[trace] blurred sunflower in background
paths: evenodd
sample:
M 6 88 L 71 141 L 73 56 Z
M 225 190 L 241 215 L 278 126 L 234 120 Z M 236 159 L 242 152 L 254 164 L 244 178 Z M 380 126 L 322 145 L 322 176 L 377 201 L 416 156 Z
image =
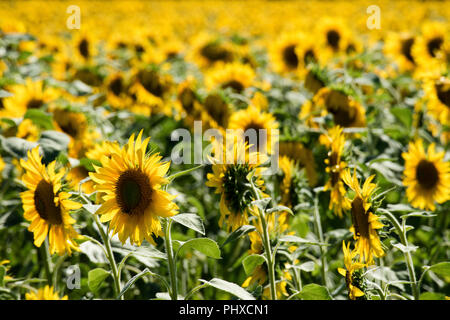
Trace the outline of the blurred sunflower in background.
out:
M 28 230 L 34 233 L 34 244 L 39 248 L 49 234 L 49 250 L 51 254 L 56 253 L 62 255 L 66 253 L 70 255 L 72 250 L 79 251 L 78 244 L 73 240 L 81 238 L 73 227 L 75 220 L 70 215 L 70 211 L 80 209 L 82 205 L 80 203 L 70 200 L 70 193 L 63 191 L 62 180 L 65 174 L 65 169 L 55 171 L 56 161 L 51 162 L 46 168 L 41 161 L 42 157 L 39 156 L 39 147 L 36 147 L 27 153 L 28 157 L 26 161 L 21 159 L 20 164 L 26 171 L 22 178 L 22 180 L 28 190 L 21 193 L 25 219 L 31 222 Z
M 405 166 L 403 184 L 407 187 L 406 194 L 409 202 L 415 207 L 422 209 L 435 210 L 435 203 L 442 203 L 450 199 L 450 163 L 444 160 L 445 151 L 436 152 L 434 143 L 430 145 L 427 151 L 424 150 L 422 139 L 415 142 L 410 142 L 408 151 L 401 154 L 405 161 Z
M 159 217 L 170 217 L 178 213 L 178 206 L 172 201 L 175 197 L 162 189 L 168 182 L 166 174 L 170 166 L 169 162 L 162 163 L 159 154 L 146 155 L 146 151 L 150 138 L 142 139 L 142 130 L 136 138 L 133 133 L 126 144 L 118 153 L 112 153 L 110 157 L 103 156 L 100 158 L 101 166 L 94 166 L 95 172 L 88 173 L 95 183 L 94 189 L 103 193 L 102 197 L 103 203 L 96 213 L 100 215 L 100 222 L 110 222 L 110 227 L 114 234 L 117 234 L 123 245 L 129 239 L 132 244 L 140 245 L 144 239 L 155 245 L 152 235 L 163 236 Z
M 25 299 L 28 300 L 68 300 L 68 296 L 66 295 L 62 297 L 60 297 L 53 287 L 47 285 L 43 288 L 41 288 L 36 291 L 31 291 L 25 294 Z

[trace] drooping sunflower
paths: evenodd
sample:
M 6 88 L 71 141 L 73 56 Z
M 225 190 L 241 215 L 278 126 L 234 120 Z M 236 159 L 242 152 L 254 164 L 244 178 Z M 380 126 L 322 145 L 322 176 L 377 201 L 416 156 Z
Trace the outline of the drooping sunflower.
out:
M 238 93 L 242 93 L 245 89 L 249 88 L 253 84 L 255 77 L 255 73 L 251 66 L 247 64 L 243 64 L 238 62 L 231 63 L 223 64 L 218 64 L 213 68 L 210 69 L 206 75 L 206 84 L 209 89 L 225 89 L 230 88 L 234 92 Z
M 345 277 L 346 284 L 348 292 L 348 296 L 350 300 L 355 300 L 360 297 L 364 296 L 364 292 L 357 286 L 359 285 L 354 277 L 354 272 L 359 270 L 365 267 L 365 264 L 358 262 L 353 261 L 354 257 L 359 253 L 355 250 L 350 250 L 350 241 L 346 247 L 344 240 L 342 246 L 344 254 L 344 260 L 345 268 L 338 268 L 338 273 Z
M 343 128 L 339 126 L 336 126 L 328 130 L 328 133 L 320 136 L 320 142 L 326 146 L 329 150 L 327 159 L 325 159 L 326 171 L 329 175 L 329 178 L 324 187 L 324 191 L 330 190 L 330 199 L 329 208 L 332 212 L 342 219 L 343 204 L 345 195 L 345 190 L 342 178 L 342 173 L 346 166 L 345 162 L 341 160 L 342 155 L 345 143 L 345 137 L 343 132 Z
M 426 152 L 420 139 L 415 142 L 410 142 L 408 151 L 401 154 L 405 161 L 404 179 L 403 184 L 407 187 L 406 194 L 409 202 L 415 207 L 423 209 L 435 210 L 435 203 L 442 203 L 450 199 L 450 163 L 443 160 L 445 151 L 439 152 L 435 152 L 435 145 L 431 144 Z
M 334 124 L 344 127 L 366 127 L 365 111 L 364 107 L 350 95 L 346 93 L 341 89 L 324 87 L 317 92 L 312 101 L 317 105 L 325 108 L 327 112 L 333 115 Z
M 355 248 L 356 251 L 359 255 L 359 261 L 369 264 L 373 264 L 373 257 L 380 257 L 384 255 L 380 239 L 377 233 L 377 230 L 383 228 L 385 226 L 379 221 L 379 217 L 372 212 L 373 209 L 371 199 L 373 193 L 377 185 L 371 182 L 374 179 L 375 175 L 370 176 L 364 183 L 361 189 L 355 170 L 353 176 L 351 174 L 349 168 L 343 172 L 342 179 L 355 193 L 353 199 L 346 197 L 344 204 L 345 209 L 349 210 L 351 214 L 353 226 L 349 229 L 353 234 L 356 241 Z
M 160 163 L 162 157 L 158 154 L 146 155 L 146 151 L 150 138 L 142 140 L 142 130 L 135 140 L 134 133 L 129 139 L 128 143 L 117 153 L 113 153 L 110 157 L 104 156 L 100 158 L 101 167 L 94 166 L 95 172 L 89 172 L 90 176 L 95 183 L 94 189 L 102 193 L 103 202 L 96 214 L 101 215 L 101 222 L 110 222 L 110 227 L 114 234 L 118 234 L 120 240 L 123 244 L 129 239 L 132 244 L 140 245 L 144 239 L 155 245 L 152 235 L 163 236 L 159 217 L 169 217 L 175 215 L 179 209 L 172 200 L 176 198 L 161 188 L 168 183 L 166 174 L 170 166 L 170 162 Z
M 254 170 L 255 184 L 257 188 L 262 189 L 264 182 L 261 177 L 261 174 L 265 168 L 260 166 L 268 159 L 266 155 L 255 152 L 250 152 L 249 147 L 243 140 L 233 138 L 229 140 L 227 136 L 227 141 L 222 143 L 215 141 L 213 164 L 212 165 L 212 173 L 208 173 L 206 185 L 215 189 L 215 193 L 221 194 L 220 207 L 220 212 L 221 216 L 219 222 L 221 228 L 226 221 L 228 231 L 231 227 L 233 231 L 243 225 L 248 224 L 248 218 L 249 214 L 255 214 L 255 208 L 250 204 L 255 199 L 248 180 L 248 175 Z
M 28 160 L 21 159 L 20 164 L 26 171 L 22 178 L 22 180 L 28 190 L 21 193 L 25 219 L 31 222 L 28 230 L 34 233 L 34 244 L 39 248 L 49 234 L 49 249 L 51 254 L 56 253 L 59 255 L 66 253 L 70 255 L 72 250 L 79 251 L 78 246 L 74 240 L 80 237 L 73 227 L 75 220 L 70 215 L 70 211 L 79 209 L 82 205 L 80 203 L 70 200 L 70 194 L 66 192 L 62 191 L 62 179 L 65 174 L 65 169 L 55 171 L 56 161 L 51 162 L 46 168 L 42 163 L 39 154 L 39 146 L 27 152 Z
M 240 137 L 245 139 L 261 152 L 271 154 L 279 134 L 277 133 L 279 125 L 275 118 L 271 113 L 263 111 L 253 105 L 249 105 L 246 109 L 240 110 L 233 113 L 230 118 L 228 126 L 228 129 L 238 130 L 242 130 Z M 256 141 L 253 141 L 252 137 L 256 137 Z
M 41 288 L 36 291 L 38 292 L 32 291 L 31 291 L 25 294 L 25 299 L 28 300 L 68 300 L 68 296 L 66 295 L 62 297 L 59 296 L 57 292 L 55 292 L 53 287 L 47 285 L 43 288 Z
M 280 157 L 284 156 L 294 161 L 299 168 L 305 168 L 306 176 L 307 177 L 309 186 L 314 187 L 317 183 L 317 175 L 315 163 L 313 154 L 311 150 L 298 141 L 282 141 L 279 145 L 279 153 Z

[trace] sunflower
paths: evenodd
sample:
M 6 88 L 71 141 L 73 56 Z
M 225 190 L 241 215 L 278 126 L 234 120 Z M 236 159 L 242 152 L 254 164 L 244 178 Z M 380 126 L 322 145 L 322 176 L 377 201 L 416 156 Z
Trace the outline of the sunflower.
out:
M 296 33 L 284 33 L 278 38 L 270 48 L 270 56 L 273 66 L 274 70 L 279 73 L 283 73 L 294 72 L 298 70 L 301 65 L 305 64 L 305 59 L 299 56 L 297 52 L 297 48 L 302 44 L 302 38 L 300 34 Z M 308 57 L 313 58 L 314 53 L 307 56 L 305 51 L 303 57 L 304 58 Z
M 220 131 L 224 131 L 228 126 L 229 120 L 232 113 L 232 107 L 227 98 L 220 92 L 212 92 L 207 95 L 202 104 L 202 108 L 201 119 L 207 128 L 212 128 L 217 129 Z
M 55 171 L 56 161 L 51 162 L 46 168 L 41 162 L 41 158 L 39 155 L 39 146 L 27 152 L 28 161 L 21 159 L 20 164 L 26 171 L 22 178 L 22 180 L 28 190 L 21 193 L 25 219 L 31 222 L 28 230 L 34 232 L 34 244 L 39 248 L 49 233 L 49 247 L 51 255 L 55 252 L 62 256 L 65 253 L 71 254 L 72 250 L 79 251 L 78 246 L 74 240 L 81 238 L 72 226 L 76 222 L 70 215 L 70 211 L 81 208 L 81 204 L 70 200 L 70 194 L 61 190 L 62 188 L 62 179 L 65 174 L 65 170 Z
M 245 89 L 249 88 L 253 84 L 255 77 L 255 73 L 253 69 L 248 64 L 244 64 L 237 62 L 225 64 L 217 64 L 213 69 L 212 67 L 206 75 L 206 84 L 209 89 L 225 89 L 230 88 L 233 92 L 238 93 L 242 93 Z
M 445 151 L 439 152 L 435 152 L 435 145 L 431 144 L 426 152 L 420 139 L 415 142 L 410 142 L 408 152 L 401 154 L 405 161 L 404 179 L 403 184 L 407 187 L 406 194 L 409 202 L 415 207 L 423 209 L 435 210 L 435 202 L 442 203 L 450 199 L 450 163 L 443 160 Z
M 309 186 L 314 187 L 317 183 L 317 175 L 314 158 L 312 151 L 306 147 L 299 141 L 282 141 L 279 145 L 279 154 L 282 158 L 284 156 L 294 161 L 299 168 L 305 168 L 306 174 L 308 181 Z
M 220 207 L 220 215 L 219 225 L 221 228 L 226 220 L 227 222 L 227 229 L 232 229 L 233 231 L 243 225 L 248 224 L 248 214 L 255 214 L 255 208 L 250 204 L 254 199 L 250 185 L 249 187 L 248 175 L 254 170 L 255 184 L 256 187 L 262 189 L 264 182 L 261 178 L 261 174 L 265 168 L 260 165 L 267 160 L 266 156 L 257 152 L 250 152 L 249 147 L 241 138 L 236 140 L 233 136 L 234 143 L 227 141 L 222 145 L 215 140 L 215 149 L 216 151 L 212 160 L 212 173 L 208 173 L 206 186 L 216 188 L 215 193 L 221 194 Z
M 19 118 L 24 116 L 28 109 L 38 109 L 42 107 L 51 100 L 56 97 L 56 91 L 51 88 L 46 88 L 43 81 L 34 81 L 30 78 L 27 78 L 25 83 L 12 86 L 10 89 L 13 96 L 5 98 L 3 100 L 4 109 L 2 111 L 2 117 Z
M 277 143 L 278 133 L 277 133 L 279 125 L 275 118 L 271 113 L 262 111 L 255 106 L 249 105 L 246 109 L 237 111 L 232 114 L 229 121 L 228 129 L 238 130 L 242 130 L 240 137 L 245 139 L 258 150 L 263 153 L 272 154 L 274 146 Z M 253 136 L 254 133 L 256 136 L 256 141 L 251 140 L 248 135 Z
M 115 108 L 122 109 L 126 107 L 131 104 L 131 99 L 127 93 L 127 87 L 125 78 L 123 72 L 117 72 L 110 75 L 105 79 L 104 84 L 106 95 L 107 100 L 110 105 Z
M 31 119 L 24 119 L 19 125 L 17 128 L 16 138 L 17 137 L 30 141 L 34 142 L 38 140 L 40 130 L 39 129 L 33 122 Z
M 362 105 L 351 96 L 346 93 L 342 89 L 325 87 L 319 90 L 312 100 L 316 105 L 324 107 L 328 113 L 333 115 L 334 124 L 344 127 L 366 127 L 365 110 Z
M 84 26 L 81 30 L 73 34 L 72 43 L 72 51 L 73 57 L 77 64 L 86 65 L 91 64 L 95 56 L 97 55 L 96 40 L 93 35 L 94 34 L 86 30 L 91 30 L 88 26 Z
M 343 20 L 329 17 L 326 17 L 317 23 L 318 29 L 318 34 L 320 37 L 320 42 L 322 46 L 328 50 L 333 53 L 344 52 L 347 50 L 349 43 L 349 39 L 351 39 L 351 33 L 349 29 Z
M 59 296 L 57 292 L 55 292 L 53 287 L 47 285 L 43 288 L 41 288 L 36 291 L 38 292 L 31 291 L 25 294 L 25 299 L 28 300 L 68 300 L 68 296 L 67 295 L 62 297 Z
M 344 207 L 351 212 L 352 222 L 353 224 L 350 230 L 353 234 L 356 241 L 355 248 L 356 251 L 359 255 L 359 261 L 362 262 L 364 261 L 369 264 L 373 264 L 373 256 L 380 257 L 384 255 L 380 240 L 377 233 L 377 229 L 381 229 L 384 225 L 379 220 L 378 216 L 372 212 L 373 209 L 371 201 L 372 195 L 376 187 L 376 184 L 370 182 L 374 179 L 375 175 L 370 176 L 364 183 L 363 187 L 361 189 L 355 170 L 353 176 L 351 174 L 349 168 L 343 172 L 342 178 L 345 183 L 355 192 L 354 199 L 344 198 Z
M 359 285 L 353 275 L 355 271 L 357 271 L 365 267 L 365 264 L 358 262 L 354 262 L 353 259 L 357 254 L 356 250 L 350 251 L 350 241 L 346 247 L 345 242 L 346 241 L 342 241 L 342 246 L 344 254 L 344 259 L 345 269 L 341 268 L 338 268 L 338 273 L 345 277 L 346 284 L 348 291 L 348 295 L 349 299 L 354 300 L 360 297 L 364 296 L 364 292 L 357 286 Z
M 235 53 L 231 44 L 218 36 L 204 32 L 195 36 L 192 40 L 191 49 L 188 55 L 187 60 L 196 63 L 199 67 L 204 68 L 210 67 L 217 63 L 227 63 L 231 62 L 235 60 Z
M 341 218 L 343 217 L 342 210 L 343 210 L 342 205 L 344 201 L 345 191 L 344 185 L 342 179 L 342 173 L 346 166 L 345 162 L 341 160 L 342 155 L 345 143 L 345 137 L 343 133 L 343 127 L 337 126 L 328 130 L 328 133 L 320 136 L 320 142 L 326 146 L 329 150 L 327 159 L 325 159 L 326 171 L 329 175 L 329 179 L 324 187 L 324 191 L 329 190 L 331 191 L 330 198 L 329 209 L 333 211 L 337 216 Z
M 170 217 L 176 214 L 178 210 L 177 205 L 171 201 L 175 198 L 161 188 L 169 182 L 165 176 L 170 166 L 169 162 L 160 162 L 162 157 L 157 154 L 146 156 L 146 150 L 150 137 L 142 141 L 142 130 L 136 139 L 134 133 L 129 139 L 128 143 L 118 152 L 112 154 L 110 158 L 106 156 L 100 158 L 102 167 L 94 166 L 95 172 L 89 172 L 90 176 L 95 183 L 94 189 L 103 193 L 102 197 L 103 203 L 97 212 L 101 217 L 101 222 L 110 222 L 110 227 L 114 234 L 118 234 L 120 240 L 123 244 L 129 239 L 132 244 L 140 245 L 144 239 L 155 245 L 152 235 L 163 236 L 159 217 Z
M 178 85 L 177 94 L 177 99 L 175 102 L 175 108 L 179 114 L 178 116 L 182 118 L 184 122 L 187 126 L 192 128 L 195 120 L 201 120 L 202 107 L 198 96 L 196 90 L 196 85 L 195 81 L 193 77 L 189 77 Z
M 385 54 L 393 59 L 397 64 L 401 72 L 414 70 L 416 63 L 414 58 L 412 54 L 412 48 L 416 40 L 414 35 L 409 33 L 403 33 L 391 32 L 387 37 L 385 42 L 384 49 Z
M 448 31 L 445 24 L 437 22 L 428 22 L 423 25 L 421 35 L 418 36 L 411 49 L 412 55 L 418 66 L 427 71 L 436 70 L 440 69 L 441 60 L 444 59 L 442 50 L 448 41 L 446 36 Z
M 429 77 L 423 81 L 423 87 L 425 94 L 425 98 L 427 101 L 427 110 L 436 120 L 442 124 L 446 124 L 450 125 L 450 78 L 446 77 L 441 77 L 437 79 L 435 77 Z

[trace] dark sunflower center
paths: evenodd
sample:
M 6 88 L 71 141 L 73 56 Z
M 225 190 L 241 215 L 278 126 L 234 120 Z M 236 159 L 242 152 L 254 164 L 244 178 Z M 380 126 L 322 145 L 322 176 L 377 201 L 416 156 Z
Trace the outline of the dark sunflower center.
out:
M 154 71 L 150 71 L 142 70 L 143 71 L 139 71 L 138 76 L 137 75 L 139 81 L 146 90 L 152 94 L 158 97 L 162 97 L 166 90 L 166 88 L 162 82 L 158 74 Z
M 419 163 L 416 169 L 416 178 L 420 185 L 426 189 L 430 189 L 434 187 L 435 187 L 439 180 L 439 174 L 435 166 L 432 162 L 431 162 L 424 159 L 419 162 Z
M 438 99 L 445 105 L 449 108 L 450 108 L 450 86 L 439 83 L 441 84 L 436 84 L 435 86 L 437 93 Z
M 296 46 L 294 45 L 290 45 L 286 47 L 285 47 L 282 53 L 283 59 L 283 60 L 287 66 L 291 69 L 293 69 L 297 68 L 299 63 L 299 59 L 295 51 Z
M 151 201 L 152 193 L 152 188 L 150 182 L 149 177 L 141 171 L 137 169 L 132 169 L 124 172 L 120 175 L 115 188 L 116 200 L 122 212 L 123 212 L 129 215 L 142 215 L 149 205 Z
M 62 223 L 62 219 L 60 207 L 55 205 L 54 198 L 53 185 L 45 180 L 41 180 L 38 184 L 34 193 L 34 200 L 35 208 L 41 218 L 45 220 L 50 224 L 58 225 Z
M 226 201 L 232 212 L 237 213 L 241 212 L 250 204 L 252 200 L 251 191 L 248 186 L 248 182 L 246 179 L 246 177 L 250 171 L 249 170 L 248 164 L 239 164 L 230 166 L 225 173 L 223 180 L 223 184 L 225 196 Z
M 196 98 L 194 93 L 191 89 L 187 88 L 186 88 L 182 90 L 178 97 L 178 98 L 182 105 L 185 110 L 189 113 L 193 110 L 194 106 L 194 103 Z
M 200 49 L 200 54 L 204 57 L 211 62 L 223 61 L 226 62 L 231 62 L 233 59 L 232 53 L 217 43 L 209 43 Z
M 315 94 L 316 92 L 325 86 L 325 85 L 312 71 L 308 71 L 307 75 L 306 76 L 305 82 L 304 84 L 306 89 Z
M 27 109 L 36 109 L 41 107 L 44 103 L 45 102 L 41 99 L 39 99 L 31 98 L 33 99 L 29 100 L 26 106 L 27 106 Z
M 431 39 L 428 41 L 427 46 L 428 53 L 433 57 L 435 57 L 437 51 L 440 50 L 441 47 L 443 43 L 443 41 L 442 37 L 436 37 Z
M 109 88 L 113 93 L 115 96 L 119 96 L 122 92 L 123 88 L 122 78 L 116 78 L 109 84 Z
M 409 61 L 413 63 L 415 62 L 413 56 L 412 57 L 412 52 L 411 50 L 414 43 L 414 38 L 409 38 L 407 39 L 402 41 L 401 46 L 401 52 Z
M 227 127 L 228 123 L 229 115 L 229 111 L 227 103 L 217 94 L 211 94 L 207 96 L 204 104 L 205 108 L 208 113 L 219 125 L 223 127 Z
M 311 62 L 313 62 L 317 60 L 313 49 L 309 49 L 307 50 L 306 50 L 303 57 L 304 63 L 306 65 Z
M 0 110 L 3 110 L 4 109 L 3 98 L 0 98 Z
M 81 70 L 77 70 L 74 76 L 74 79 L 77 79 L 91 86 L 99 86 L 102 82 L 102 80 L 100 76 L 92 71 L 88 69 L 79 69 Z
M 90 53 L 89 52 L 89 44 L 87 40 L 86 39 L 82 39 L 79 43 L 78 48 L 80 53 L 85 59 L 89 58 Z
M 354 44 L 352 43 L 350 43 L 346 48 L 346 52 L 347 54 L 351 54 L 356 52 L 356 48 Z
M 330 177 L 332 186 L 335 186 L 339 181 L 340 176 L 339 173 L 338 169 L 335 167 L 340 164 L 338 163 L 339 155 L 335 152 L 331 152 L 330 157 L 329 155 L 330 171 Z
M 336 30 L 331 30 L 327 32 L 326 36 L 328 45 L 332 47 L 334 51 L 339 49 L 339 44 L 341 36 L 340 35 Z
M 364 203 L 362 199 L 358 196 L 356 196 L 351 205 L 351 212 L 352 220 L 355 231 L 355 235 L 358 237 L 360 236 L 364 238 L 369 238 L 369 227 L 368 214 L 366 214 L 364 207 Z
M 333 119 L 336 125 L 341 125 L 339 126 L 347 127 L 351 125 L 354 121 L 356 117 L 356 111 L 350 107 L 349 102 L 349 98 L 344 94 L 336 90 L 332 90 L 328 96 L 326 102 L 327 110 L 333 115 Z
M 242 83 L 236 80 L 232 80 L 228 81 L 221 86 L 223 89 L 230 88 L 234 91 L 238 93 L 241 93 L 244 89 L 244 87 Z
M 76 123 L 72 123 L 74 122 L 69 120 L 68 122 L 60 126 L 63 131 L 72 137 L 75 138 L 77 137 L 79 133 L 79 129 Z
M 246 127 L 244 129 L 244 133 L 248 132 L 247 133 L 244 140 L 245 142 L 246 143 L 250 145 L 251 144 L 253 145 L 252 149 L 254 148 L 258 148 L 262 145 L 265 145 L 267 141 L 267 132 L 261 132 L 262 134 L 260 138 L 260 131 L 258 130 L 265 130 L 265 129 L 261 124 L 257 123 L 251 123 Z M 250 137 L 255 135 L 256 133 L 256 142 L 251 140 Z M 248 130 L 249 132 L 246 131 Z

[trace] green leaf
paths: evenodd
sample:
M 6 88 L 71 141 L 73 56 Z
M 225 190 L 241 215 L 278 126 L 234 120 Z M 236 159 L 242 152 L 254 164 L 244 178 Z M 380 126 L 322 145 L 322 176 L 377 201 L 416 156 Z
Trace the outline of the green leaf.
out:
M 256 230 L 257 229 L 253 226 L 249 225 L 243 225 L 231 233 L 226 239 L 221 246 L 225 246 L 226 244 L 234 241 L 241 237 L 242 237 L 251 232 Z
M 314 271 L 315 267 L 315 263 L 312 261 L 308 261 L 299 265 L 288 265 L 289 268 L 292 268 L 300 270 L 307 272 L 311 272 Z
M 408 108 L 396 107 L 392 107 L 394 108 L 390 108 L 391 113 L 398 119 L 408 128 L 410 128 L 412 124 L 412 111 Z
M 272 213 L 275 212 L 285 211 L 291 214 L 291 215 L 295 215 L 294 214 L 290 208 L 282 205 L 278 205 L 265 211 L 268 213 Z
M 181 213 L 183 214 L 178 214 L 170 218 L 172 219 L 172 220 L 177 222 L 182 225 L 204 235 L 205 235 L 205 229 L 203 223 L 201 219 L 197 214 L 187 213 Z
M 410 245 L 406 246 L 400 243 L 392 243 L 395 241 L 391 241 L 391 244 L 398 249 L 404 253 L 410 252 L 414 252 L 419 247 L 412 245 Z
M 315 241 L 308 240 L 297 236 L 289 235 L 285 235 L 280 238 L 279 241 L 286 242 L 302 243 L 303 244 L 318 245 L 327 246 L 328 244 Z
M 419 300 L 445 300 L 445 294 L 439 293 L 430 292 L 426 292 L 422 294 L 421 294 L 419 298 Z
M 89 270 L 88 277 L 88 285 L 89 289 L 93 292 L 97 291 L 102 283 L 110 274 L 111 273 L 101 268 L 97 268 L 90 271 Z
M 24 119 L 29 119 L 36 125 L 46 130 L 54 129 L 53 128 L 53 122 L 51 114 L 47 113 L 42 110 L 38 109 L 29 109 L 24 116 Z
M 431 266 L 430 269 L 432 271 L 438 275 L 442 277 L 450 277 L 450 262 L 442 262 Z
M 130 279 L 125 285 L 122 289 L 117 298 L 118 299 L 129 290 L 129 289 L 136 281 L 145 276 L 153 273 L 147 268 L 146 267 L 143 271 L 137 274 Z
M 253 255 L 247 256 L 242 262 L 245 272 L 247 275 L 251 275 L 256 268 L 260 265 L 265 262 L 265 258 L 262 255 L 254 254 Z
M 98 160 L 85 158 L 81 158 L 79 164 L 82 166 L 87 170 L 90 171 L 95 171 L 94 169 L 94 165 L 99 166 L 101 166 L 101 162 Z
M 43 161 L 44 163 L 48 163 L 54 160 L 58 155 L 61 151 L 66 150 L 68 145 L 70 141 L 70 137 L 66 134 L 61 132 L 51 130 L 47 130 L 42 132 L 41 136 L 38 142 L 42 149 L 44 154 Z
M 37 146 L 37 143 L 28 141 L 17 137 L 3 138 L 3 136 L 0 136 L 3 148 L 7 153 L 16 158 L 26 158 L 27 154 L 27 151 L 32 149 Z
M 182 243 L 178 250 L 178 254 L 181 254 L 187 250 L 192 249 L 190 248 L 197 250 L 202 253 L 209 257 L 216 259 L 221 259 L 221 252 L 218 245 L 214 240 L 207 238 L 195 238 L 197 239 L 192 239 Z
M 245 289 L 234 283 L 229 282 L 221 279 L 215 278 L 214 278 L 209 281 L 204 280 L 200 278 L 200 281 L 211 286 L 229 293 L 243 300 L 255 300 L 255 298 L 248 292 Z
M 328 289 L 323 286 L 316 284 L 309 284 L 305 286 L 304 286 L 301 292 L 299 292 L 297 296 L 304 300 L 330 300 L 332 299 L 329 293 Z
M 267 207 L 268 204 L 270 203 L 271 199 L 269 196 L 268 198 L 264 198 L 259 200 L 255 200 L 251 202 L 251 205 L 257 206 L 260 210 L 265 211 Z

